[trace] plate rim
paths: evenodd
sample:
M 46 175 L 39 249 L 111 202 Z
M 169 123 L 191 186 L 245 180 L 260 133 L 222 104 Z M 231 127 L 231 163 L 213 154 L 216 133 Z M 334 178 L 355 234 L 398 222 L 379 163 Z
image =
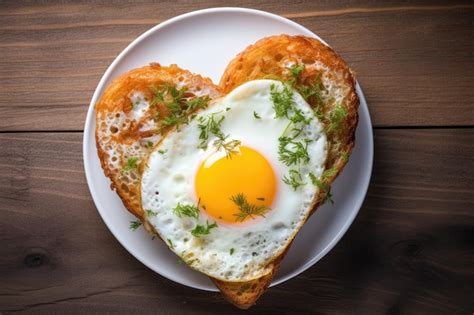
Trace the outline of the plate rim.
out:
M 140 257 L 114 229 L 106 219 L 98 206 L 98 198 L 95 192 L 91 187 L 94 186 L 88 156 L 90 153 L 88 146 L 91 136 L 91 124 L 95 124 L 94 113 L 95 103 L 105 87 L 105 83 L 109 78 L 111 73 L 127 54 L 132 49 L 139 44 L 150 35 L 169 25 L 195 16 L 213 13 L 242 13 L 251 14 L 273 19 L 283 23 L 289 24 L 302 32 L 314 37 L 330 47 L 329 44 L 312 31 L 301 25 L 289 19 L 279 15 L 265 11 L 250 8 L 236 7 L 216 7 L 192 11 L 176 16 L 159 23 L 147 30 L 136 38 L 122 50 L 107 68 L 96 87 L 91 99 L 87 112 L 84 126 L 83 137 L 83 163 L 87 185 L 97 211 L 108 229 L 119 243 L 136 259 L 152 271 L 174 282 L 196 289 L 207 291 L 218 292 L 216 287 L 208 288 L 193 284 L 184 283 L 177 279 L 169 275 L 165 275 L 157 271 Z M 293 278 L 304 272 L 325 256 L 328 252 L 332 250 L 345 234 L 353 222 L 360 210 L 367 193 L 372 175 L 373 169 L 374 148 L 373 143 L 373 126 L 365 97 L 359 84 L 356 79 L 356 92 L 360 100 L 359 110 L 367 117 L 368 127 L 368 135 L 367 140 L 370 151 L 369 162 L 369 171 L 365 177 L 363 183 L 365 187 L 353 207 L 355 209 L 347 218 L 337 233 L 323 250 L 309 260 L 301 267 L 296 269 L 282 278 L 272 281 L 270 287 L 276 286 Z

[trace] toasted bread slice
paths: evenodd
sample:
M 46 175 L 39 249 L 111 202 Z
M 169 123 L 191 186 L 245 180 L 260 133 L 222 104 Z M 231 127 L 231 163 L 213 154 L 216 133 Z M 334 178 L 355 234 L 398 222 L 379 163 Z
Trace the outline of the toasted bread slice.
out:
M 225 281 L 209 277 L 219 289 L 223 296 L 230 302 L 239 308 L 243 309 L 247 309 L 253 305 L 254 305 L 258 298 L 266 291 L 279 267 L 282 259 L 283 259 L 290 247 L 288 246 L 281 255 L 280 255 L 273 260 L 268 267 L 269 272 L 258 278 L 249 281 L 235 282 Z
M 320 194 L 314 199 L 312 212 L 330 196 L 330 186 L 347 162 L 355 142 L 355 132 L 358 120 L 358 112 L 359 100 L 356 93 L 354 75 L 342 58 L 329 47 L 312 37 L 280 35 L 265 38 L 248 47 L 234 58 L 227 67 L 221 79 L 220 84 L 222 90 L 225 94 L 247 81 L 258 79 L 276 79 L 284 81 L 291 85 L 301 93 L 312 107 L 323 124 L 329 143 L 329 148 L 325 172 L 321 181 L 317 183 L 320 189 Z M 270 283 L 283 258 L 288 250 L 289 246 L 270 263 L 272 272 L 266 274 L 260 278 L 246 282 L 229 282 L 213 279 L 226 298 L 240 308 L 247 308 L 254 304 Z
M 151 227 L 147 224 L 141 204 L 140 188 L 140 171 L 143 160 L 161 138 L 163 133 L 172 127 L 173 123 L 181 122 L 195 109 L 186 107 L 187 101 L 196 100 L 203 100 L 192 104 L 201 105 L 220 95 L 219 88 L 213 84 L 211 80 L 182 69 L 175 65 L 164 67 L 157 64 L 150 65 L 127 72 L 114 80 L 105 91 L 96 106 L 96 142 L 98 153 L 105 175 L 111 179 L 111 188 L 116 190 L 128 210 L 143 222 L 149 232 L 153 232 Z M 167 97 L 175 97 L 178 108 L 171 108 L 166 101 Z

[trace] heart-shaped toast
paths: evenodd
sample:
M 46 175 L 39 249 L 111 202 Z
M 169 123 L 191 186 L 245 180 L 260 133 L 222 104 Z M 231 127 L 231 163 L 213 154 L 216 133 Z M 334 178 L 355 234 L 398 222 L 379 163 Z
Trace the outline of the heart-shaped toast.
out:
M 353 148 L 359 102 L 355 89 L 355 78 L 348 66 L 332 49 L 312 37 L 280 35 L 265 38 L 248 47 L 231 61 L 225 70 L 218 87 L 209 80 L 174 66 L 165 67 L 155 64 L 128 72 L 112 82 L 96 105 L 96 141 L 102 168 L 129 211 L 135 215 L 150 233 L 157 235 L 190 267 L 209 276 L 228 300 L 240 308 L 249 308 L 267 288 L 298 231 L 319 205 L 331 199 L 330 186 L 347 162 Z

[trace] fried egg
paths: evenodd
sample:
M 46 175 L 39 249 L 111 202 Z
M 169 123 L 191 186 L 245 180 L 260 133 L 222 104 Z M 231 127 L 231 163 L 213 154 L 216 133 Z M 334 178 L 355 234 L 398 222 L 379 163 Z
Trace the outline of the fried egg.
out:
M 224 97 L 215 101 L 210 107 L 197 113 L 190 123 L 168 133 L 150 154 L 142 176 L 141 185 L 142 206 L 147 215 L 147 220 L 172 250 L 193 268 L 214 278 L 229 281 L 247 281 L 258 278 L 267 272 L 266 266 L 286 249 L 312 210 L 313 202 L 319 191 L 317 183 L 324 171 L 328 148 L 327 139 L 320 122 L 302 96 L 286 84 L 273 80 L 254 80 L 241 85 Z

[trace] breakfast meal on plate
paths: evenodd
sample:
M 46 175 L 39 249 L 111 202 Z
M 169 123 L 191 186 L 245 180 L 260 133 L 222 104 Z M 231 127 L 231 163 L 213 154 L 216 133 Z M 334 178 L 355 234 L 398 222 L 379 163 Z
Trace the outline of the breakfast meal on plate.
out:
M 331 199 L 330 186 L 349 159 L 354 144 L 359 102 L 356 92 L 354 75 L 343 60 L 330 48 L 316 39 L 302 36 L 277 35 L 265 38 L 250 46 L 234 58 L 225 70 L 218 87 L 209 80 L 174 66 L 165 67 L 155 64 L 128 72 L 111 83 L 96 106 L 96 142 L 103 169 L 127 208 L 139 219 L 132 227 L 143 224 L 150 233 L 159 236 L 176 255 L 191 268 L 210 277 L 225 297 L 237 307 L 247 308 L 254 304 L 269 285 L 297 233 L 318 206 Z

